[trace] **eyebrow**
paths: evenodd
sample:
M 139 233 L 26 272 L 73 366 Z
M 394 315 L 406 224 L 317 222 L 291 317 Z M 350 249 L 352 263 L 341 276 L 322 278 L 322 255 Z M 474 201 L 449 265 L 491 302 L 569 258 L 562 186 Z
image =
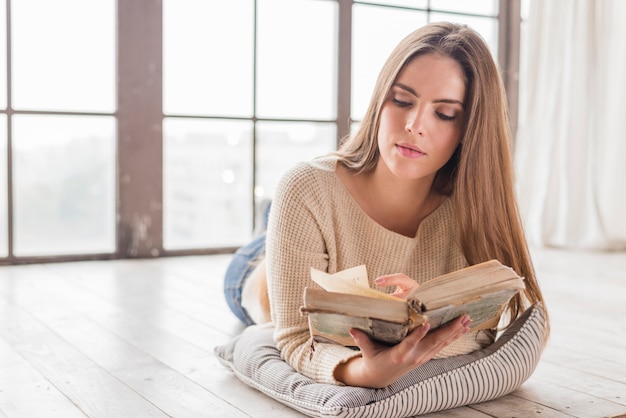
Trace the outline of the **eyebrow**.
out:
M 415 90 L 408 86 L 404 84 L 397 82 L 392 85 L 402 89 L 417 97 L 420 97 L 418 93 Z M 461 106 L 464 110 L 465 107 L 463 102 L 455 99 L 437 99 L 433 101 L 436 103 L 442 103 L 457 104 Z

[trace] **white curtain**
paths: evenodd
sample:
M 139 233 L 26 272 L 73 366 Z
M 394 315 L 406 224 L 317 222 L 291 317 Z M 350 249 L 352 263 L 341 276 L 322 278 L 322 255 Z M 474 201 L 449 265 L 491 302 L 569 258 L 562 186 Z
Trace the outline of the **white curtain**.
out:
M 520 92 L 520 122 L 516 140 L 516 160 L 518 195 L 527 233 L 531 244 L 582 249 L 609 250 L 626 250 L 626 0 L 531 0 L 523 47 Z

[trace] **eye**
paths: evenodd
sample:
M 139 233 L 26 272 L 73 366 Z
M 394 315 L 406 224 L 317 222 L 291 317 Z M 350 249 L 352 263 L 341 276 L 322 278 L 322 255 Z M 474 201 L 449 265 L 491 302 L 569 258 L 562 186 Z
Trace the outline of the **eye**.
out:
M 392 100 L 393 103 L 400 107 L 407 107 L 411 105 L 411 103 L 409 102 L 403 101 L 394 97 Z
M 446 121 L 453 121 L 456 119 L 456 115 L 448 115 L 444 113 L 440 112 L 436 112 L 437 115 L 441 120 Z

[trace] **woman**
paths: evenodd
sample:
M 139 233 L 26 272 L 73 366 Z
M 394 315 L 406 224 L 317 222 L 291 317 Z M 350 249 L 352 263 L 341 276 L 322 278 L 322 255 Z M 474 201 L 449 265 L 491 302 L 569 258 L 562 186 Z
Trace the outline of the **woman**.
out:
M 430 333 L 427 324 L 412 331 L 406 339 L 392 347 L 378 345 L 357 329 L 351 332 L 359 351 L 332 344 L 314 343 L 310 338 L 306 318 L 299 314 L 304 286 L 311 286 L 310 267 L 331 273 L 365 263 L 373 287 L 385 289 L 401 297 L 429 278 L 494 258 L 511 267 L 526 280 L 526 291 L 512 300 L 507 313 L 511 322 L 531 303 L 544 302 L 533 269 L 515 201 L 506 99 L 499 73 L 485 43 L 477 33 L 465 26 L 436 22 L 416 30 L 399 43 L 381 69 L 370 105 L 357 133 L 346 139 L 335 154 L 299 165 L 284 175 L 272 205 L 265 247 L 266 255 L 243 284 L 240 276 L 237 280 L 243 289 L 242 307 L 261 312 L 266 285 L 275 339 L 284 359 L 296 370 L 319 382 L 383 388 L 432 358 L 468 353 L 493 343 L 496 330 L 468 332 L 471 319 L 465 315 Z

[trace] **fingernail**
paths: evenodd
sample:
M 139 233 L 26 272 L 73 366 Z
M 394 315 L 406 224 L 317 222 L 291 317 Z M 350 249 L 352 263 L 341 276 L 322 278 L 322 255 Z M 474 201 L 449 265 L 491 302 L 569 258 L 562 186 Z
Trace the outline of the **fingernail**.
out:
M 374 280 L 375 283 L 379 285 L 384 283 L 384 278 L 380 277 Z
M 430 323 L 426 323 L 422 325 L 424 333 L 427 333 L 429 331 L 430 327 Z

